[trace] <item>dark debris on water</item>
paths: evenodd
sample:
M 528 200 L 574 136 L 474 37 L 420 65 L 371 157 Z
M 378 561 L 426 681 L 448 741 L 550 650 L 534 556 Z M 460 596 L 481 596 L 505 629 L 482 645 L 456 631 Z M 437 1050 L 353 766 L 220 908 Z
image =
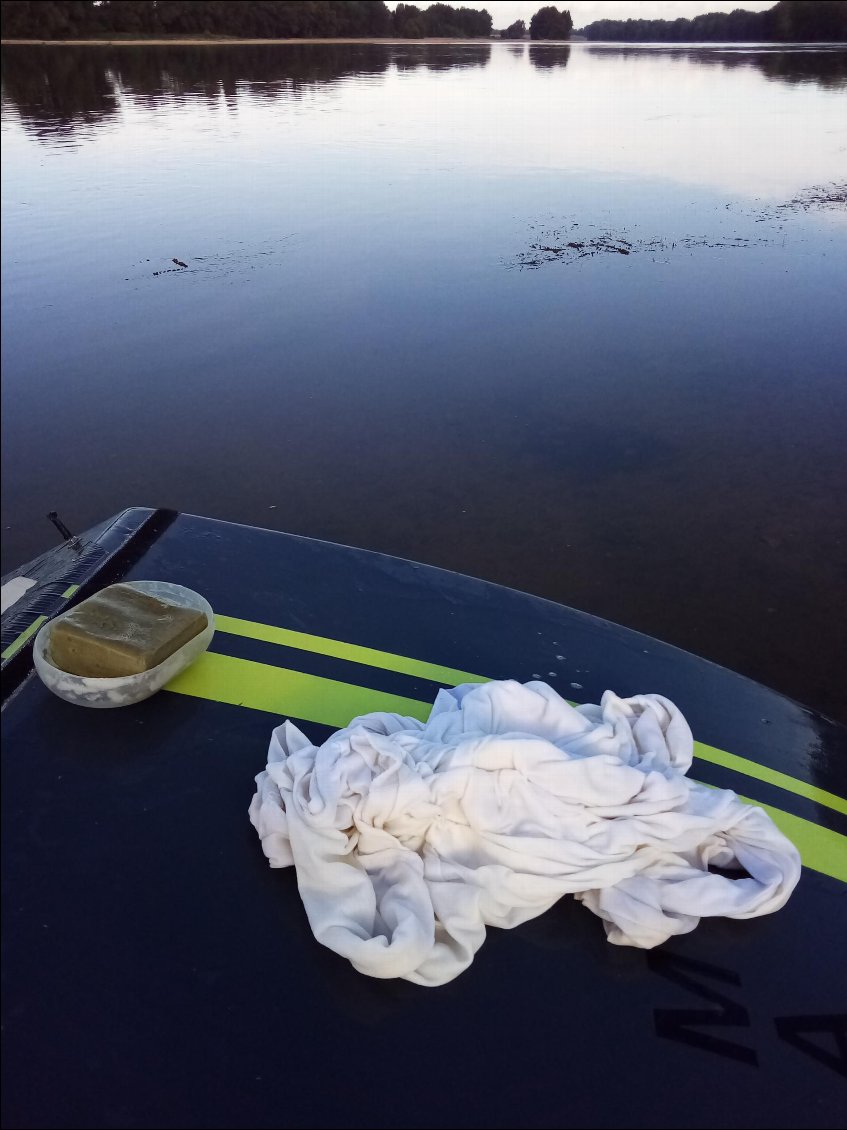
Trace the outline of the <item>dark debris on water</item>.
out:
M 673 239 L 660 237 L 647 239 L 629 238 L 630 232 L 607 229 L 590 237 L 584 237 L 577 222 L 573 222 L 566 227 L 544 230 L 539 241 L 531 244 L 527 250 L 518 254 L 508 265 L 520 269 L 535 269 L 554 262 L 573 263 L 580 260 L 608 254 L 623 256 L 650 253 L 654 261 L 668 262 L 667 258 L 656 259 L 681 249 L 736 249 L 767 245 L 775 241 L 767 236 L 751 238 L 736 235 L 688 236 Z M 758 223 L 770 220 L 778 221 L 788 214 L 824 209 L 839 209 L 847 207 L 847 182 L 834 182 L 827 185 L 810 187 L 790 200 L 763 208 L 741 209 Z M 725 208 L 736 210 L 731 204 Z
M 814 209 L 841 208 L 847 207 L 847 182 L 832 182 L 828 185 L 811 187 L 778 207 L 779 211 L 809 211 Z
M 249 270 L 255 270 L 258 265 L 270 265 L 273 258 L 284 252 L 294 236 L 288 235 L 253 248 L 240 246 L 231 251 L 190 257 L 187 261 L 174 256 L 169 261 L 173 266 L 164 267 L 151 272 L 152 277 L 185 273 L 221 277 Z M 151 259 L 145 259 L 139 266 L 150 263 Z M 129 278 L 124 281 L 136 281 Z
M 627 256 L 644 252 L 665 253 L 678 249 L 688 249 L 700 247 L 717 248 L 738 248 L 766 242 L 766 240 L 754 240 L 743 237 L 709 238 L 705 236 L 685 237 L 673 240 L 657 238 L 649 239 L 628 239 L 621 235 L 607 232 L 586 239 L 572 240 L 563 239 L 560 231 L 547 232 L 547 241 L 531 244 L 527 251 L 518 255 L 512 265 L 521 268 L 536 268 L 555 261 L 570 263 L 604 254 Z

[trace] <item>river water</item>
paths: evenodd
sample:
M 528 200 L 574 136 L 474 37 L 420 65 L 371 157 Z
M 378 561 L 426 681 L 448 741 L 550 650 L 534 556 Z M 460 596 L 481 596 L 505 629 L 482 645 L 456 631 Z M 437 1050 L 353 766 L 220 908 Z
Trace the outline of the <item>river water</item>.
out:
M 43 515 L 54 508 L 77 531 L 130 504 L 164 506 L 384 551 L 502 582 L 637 628 L 752 676 L 827 713 L 846 719 L 844 621 L 847 604 L 847 51 L 837 48 L 356 44 L 348 45 L 3 48 L 3 571 L 47 548 L 56 538 Z

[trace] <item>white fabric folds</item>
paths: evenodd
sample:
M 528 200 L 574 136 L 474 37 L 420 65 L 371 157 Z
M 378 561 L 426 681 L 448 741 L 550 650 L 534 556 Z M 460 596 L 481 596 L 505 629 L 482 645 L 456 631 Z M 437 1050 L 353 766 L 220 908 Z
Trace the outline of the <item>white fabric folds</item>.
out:
M 573 894 L 603 920 L 610 943 L 649 948 L 694 929 L 702 916 L 755 917 L 781 908 L 800 878 L 800 855 L 762 810 L 742 802 L 733 792 L 709 788 L 687 779 L 694 747 L 688 723 L 674 704 L 655 693 L 621 699 L 608 690 L 599 705 L 571 706 L 544 682 L 501 681 L 440 690 L 427 722 L 382 712 L 357 718 L 317 748 L 289 721 L 273 731 L 267 768 L 259 776 L 249 815 L 272 867 L 296 866 L 299 889 L 315 937 L 367 975 L 433 985 L 446 983 L 465 970 L 484 941 L 486 925 L 510 928 L 541 914 L 565 894 Z M 739 870 L 738 879 L 710 871 L 709 866 Z

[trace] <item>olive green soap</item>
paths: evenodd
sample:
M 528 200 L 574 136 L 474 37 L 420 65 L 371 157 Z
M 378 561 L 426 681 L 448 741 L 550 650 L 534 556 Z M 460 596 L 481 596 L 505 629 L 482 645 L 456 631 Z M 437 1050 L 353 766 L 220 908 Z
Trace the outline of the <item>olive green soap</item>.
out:
M 54 666 L 71 674 L 91 678 L 112 678 L 138 674 L 155 667 L 206 628 L 208 619 L 202 611 L 166 602 L 125 584 L 117 584 L 106 588 L 67 613 L 54 624 L 50 636 L 50 659 Z

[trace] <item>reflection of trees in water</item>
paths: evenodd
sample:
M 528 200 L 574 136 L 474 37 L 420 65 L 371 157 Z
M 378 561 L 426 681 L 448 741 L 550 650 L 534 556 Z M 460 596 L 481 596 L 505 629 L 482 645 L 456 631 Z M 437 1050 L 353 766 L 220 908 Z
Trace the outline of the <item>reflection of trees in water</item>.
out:
M 361 44 L 230 47 L 153 46 L 138 48 L 3 47 L 3 106 L 17 111 L 25 129 L 41 140 L 71 138 L 108 122 L 117 114 L 120 93 L 152 108 L 189 99 L 218 103 L 222 96 L 235 107 L 240 96 L 273 100 L 297 98 L 318 87 L 330 86 L 349 77 L 384 74 L 391 66 L 404 72 L 422 68 L 431 71 L 484 66 L 491 60 L 491 46 L 484 43 L 457 47 L 435 44 Z M 790 50 L 658 48 L 644 49 L 627 45 L 616 48 L 585 47 L 590 54 L 604 57 L 643 54 L 655 59 L 657 53 L 706 65 L 756 69 L 768 79 L 790 83 L 812 82 L 831 89 L 847 86 L 847 49 Z M 572 48 L 534 44 L 511 49 L 527 54 L 533 66 L 543 69 L 566 67 Z
M 804 50 L 757 49 L 685 48 L 640 48 L 634 45 L 620 48 L 587 48 L 588 52 L 597 56 L 631 57 L 636 54 L 647 55 L 652 58 L 659 56 L 706 65 L 759 70 L 766 78 L 793 84 L 809 82 L 833 89 L 847 86 L 847 49 L 822 47 Z
M 532 44 L 529 48 L 529 57 L 532 64 L 540 69 L 564 68 L 569 62 L 571 47 L 553 46 L 541 46 Z
M 491 47 L 487 44 L 476 44 L 464 46 L 447 46 L 435 44 L 412 46 L 402 45 L 393 49 L 391 60 L 399 71 L 403 71 L 423 68 L 433 71 L 442 71 L 487 65 L 491 55 Z
M 438 71 L 484 65 L 490 60 L 490 45 L 474 45 L 453 49 L 438 45 L 394 46 L 362 43 L 341 45 L 307 45 L 223 47 L 156 46 L 110 50 L 102 47 L 3 47 L 2 87 L 4 106 L 18 111 L 24 129 L 43 141 L 72 137 L 109 121 L 117 114 L 119 93 L 152 108 L 174 101 L 196 100 L 217 103 L 223 96 L 232 107 L 243 96 L 270 100 L 295 99 L 319 87 L 330 86 L 349 77 L 384 74 L 392 65 L 403 72 L 420 68 Z
M 120 87 L 136 101 L 154 108 L 171 99 L 216 102 L 223 94 L 231 104 L 236 105 L 239 94 L 273 101 L 280 98 L 296 98 L 318 86 L 329 85 L 355 75 L 379 75 L 387 69 L 389 58 L 378 46 L 362 44 L 353 46 L 323 45 L 319 50 L 301 45 L 286 46 L 282 55 L 279 48 L 261 45 L 240 47 L 155 47 L 117 51 L 110 59 L 110 69 L 117 75 Z
M 13 105 L 26 129 L 42 140 L 57 139 L 70 136 L 80 127 L 95 127 L 109 120 L 117 111 L 114 81 L 102 59 L 93 54 L 46 48 L 17 49 L 2 48 L 2 92 L 4 113 L 9 102 Z
M 847 50 L 833 51 L 825 50 L 818 52 L 766 52 L 752 58 L 753 64 L 768 78 L 794 84 L 804 82 L 813 82 L 828 88 L 837 88 L 847 86 Z

